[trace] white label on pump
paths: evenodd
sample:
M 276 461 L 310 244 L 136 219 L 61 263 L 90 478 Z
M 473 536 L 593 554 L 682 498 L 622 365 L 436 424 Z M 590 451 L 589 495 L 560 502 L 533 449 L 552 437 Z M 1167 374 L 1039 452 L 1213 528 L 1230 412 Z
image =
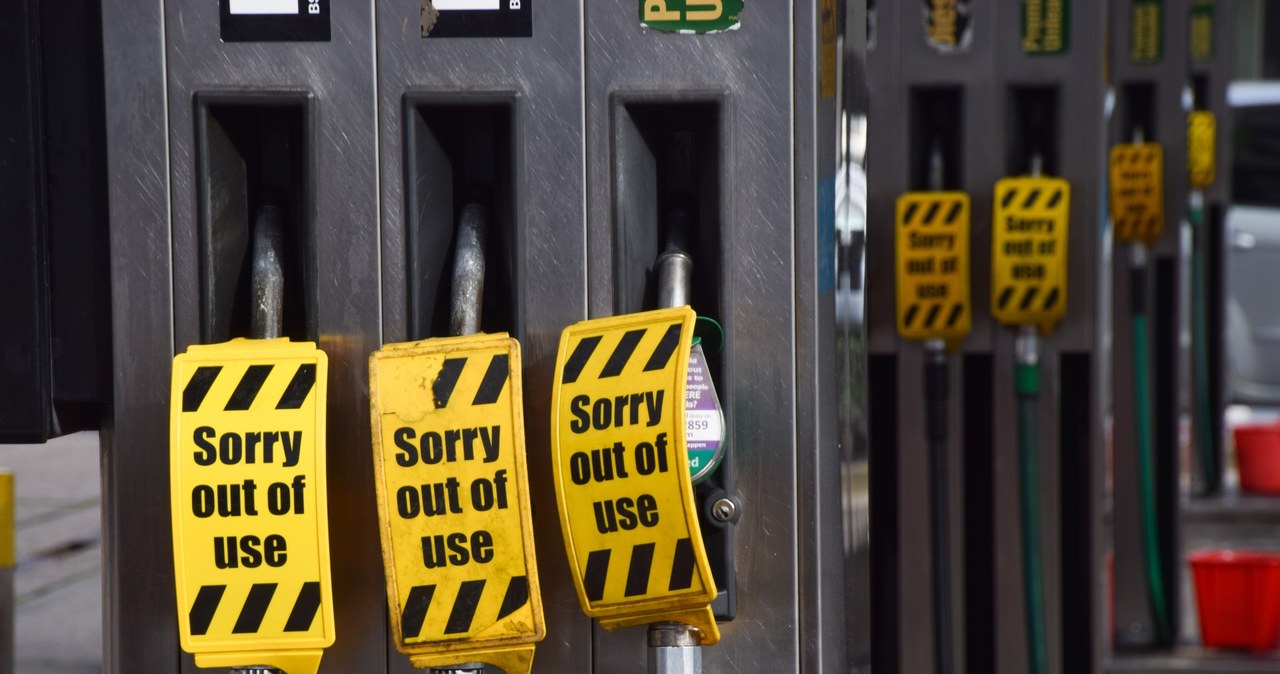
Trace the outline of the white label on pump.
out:
M 433 4 L 436 9 L 440 11 L 465 10 L 500 10 L 500 0 L 435 0 Z
M 299 13 L 299 5 L 298 0 L 229 0 L 229 12 L 234 15 L 250 15 L 254 14 L 265 15 L 275 15 L 284 14 L 295 15 Z

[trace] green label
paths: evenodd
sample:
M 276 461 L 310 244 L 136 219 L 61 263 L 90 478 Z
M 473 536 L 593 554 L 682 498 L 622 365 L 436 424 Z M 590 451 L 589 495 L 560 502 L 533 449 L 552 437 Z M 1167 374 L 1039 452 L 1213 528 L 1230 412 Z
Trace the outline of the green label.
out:
M 1161 61 L 1163 49 L 1163 0 L 1131 0 L 1129 53 L 1131 61 L 1138 64 L 1155 63 Z
M 1040 54 L 1049 55 L 1066 53 L 1069 48 L 1069 0 L 1022 0 L 1022 50 L 1028 54 Z
M 1190 51 L 1191 57 L 1194 61 L 1203 62 L 1212 60 L 1214 55 L 1214 5 L 1212 0 L 1198 0 L 1192 5 L 1190 31 Z
M 736 29 L 740 23 L 739 16 L 743 8 L 743 0 L 640 0 L 640 21 L 643 26 L 656 30 L 668 32 L 703 34 Z

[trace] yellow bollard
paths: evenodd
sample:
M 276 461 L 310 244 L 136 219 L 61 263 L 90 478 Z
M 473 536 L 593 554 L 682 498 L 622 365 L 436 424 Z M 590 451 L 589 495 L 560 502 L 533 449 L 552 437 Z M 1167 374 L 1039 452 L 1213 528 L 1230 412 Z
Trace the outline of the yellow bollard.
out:
M 15 507 L 14 500 L 14 475 L 9 469 L 0 468 L 0 674 L 12 674 L 15 670 L 14 576 L 15 555 L 14 534 Z

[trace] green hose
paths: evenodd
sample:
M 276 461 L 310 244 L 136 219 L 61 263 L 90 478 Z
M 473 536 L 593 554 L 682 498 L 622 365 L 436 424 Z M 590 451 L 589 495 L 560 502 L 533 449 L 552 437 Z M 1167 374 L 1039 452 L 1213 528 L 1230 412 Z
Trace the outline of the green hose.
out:
M 1043 569 L 1040 547 L 1039 467 L 1037 441 L 1038 432 L 1037 413 L 1037 400 L 1039 392 L 1039 364 L 1017 363 L 1016 370 L 1017 411 L 1020 483 L 1025 606 L 1028 636 L 1028 653 L 1030 664 L 1030 674 L 1044 674 L 1047 670 L 1046 633 L 1044 616 Z
M 1207 234 L 1204 230 L 1203 206 L 1193 204 L 1188 211 L 1195 239 L 1192 249 L 1192 340 L 1195 394 L 1196 426 L 1198 439 L 1197 448 L 1203 480 L 1203 488 L 1206 493 L 1216 492 L 1218 487 L 1216 449 L 1216 444 L 1213 433 L 1213 412 L 1208 380 L 1209 374 L 1209 350 L 1207 340 L 1208 326 L 1207 322 L 1205 258 L 1206 254 Z
M 1147 339 L 1148 327 L 1146 314 L 1139 305 L 1133 313 L 1132 329 L 1133 335 L 1133 356 L 1136 399 L 1135 410 L 1139 457 L 1140 491 L 1144 555 L 1150 599 L 1157 625 L 1159 639 L 1161 643 L 1166 641 L 1169 629 L 1162 567 L 1160 563 L 1160 551 L 1156 504 L 1150 394 L 1150 365 L 1148 361 Z

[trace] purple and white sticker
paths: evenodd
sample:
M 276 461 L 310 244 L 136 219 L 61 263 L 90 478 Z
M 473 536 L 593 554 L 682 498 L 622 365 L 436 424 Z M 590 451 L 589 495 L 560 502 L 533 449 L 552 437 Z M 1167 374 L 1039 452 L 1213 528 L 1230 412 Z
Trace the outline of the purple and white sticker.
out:
M 700 344 L 694 344 L 691 350 L 688 366 L 686 396 L 686 434 L 689 468 L 693 483 L 698 483 L 711 474 L 719 465 L 722 459 L 725 445 L 724 420 L 717 393 L 707 368 L 705 355 Z

